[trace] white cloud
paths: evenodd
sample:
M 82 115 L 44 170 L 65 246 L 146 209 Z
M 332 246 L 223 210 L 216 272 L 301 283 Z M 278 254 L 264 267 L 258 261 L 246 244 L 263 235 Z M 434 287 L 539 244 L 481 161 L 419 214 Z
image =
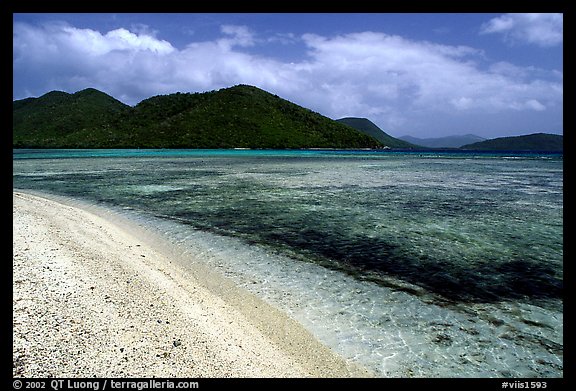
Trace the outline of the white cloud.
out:
M 40 28 L 36 28 L 22 24 L 14 24 L 14 49 L 21 49 L 23 45 L 27 45 L 26 49 L 33 50 L 35 55 L 50 53 L 54 54 L 58 52 L 63 55 L 81 53 L 91 56 L 101 56 L 116 50 L 139 51 L 148 51 L 158 54 L 166 54 L 175 50 L 167 41 L 157 39 L 149 35 L 133 33 L 123 28 L 113 30 L 105 34 L 89 29 L 80 29 L 61 23 L 51 23 Z
M 471 108 L 474 107 L 474 102 L 471 98 L 465 97 L 458 97 L 460 98 L 455 98 L 450 101 L 450 102 L 456 109 L 461 110 L 466 110 Z
M 145 50 L 157 53 L 158 54 L 167 54 L 172 52 L 175 50 L 169 42 L 158 40 L 152 36 L 146 35 L 137 35 L 125 29 L 121 28 L 109 32 L 103 37 L 109 45 L 109 51 L 114 50 L 133 50 L 138 51 Z
M 534 109 L 537 105 L 523 103 L 527 101 L 538 102 L 541 97 L 554 101 L 562 99 L 558 89 L 562 85 L 557 82 L 529 82 L 501 73 L 481 71 L 474 60 L 482 53 L 472 48 L 448 46 L 407 40 L 403 38 L 379 33 L 362 33 L 330 38 L 308 35 L 303 38 L 310 49 L 311 62 L 309 78 L 315 80 L 319 90 L 325 90 L 326 95 L 339 97 L 331 100 L 323 99 L 329 106 L 324 109 L 330 113 L 337 113 L 346 105 L 356 108 L 379 106 L 384 111 L 395 108 L 399 116 L 409 116 L 416 112 L 448 112 L 454 110 L 470 110 L 494 112 L 521 108 Z M 526 74 L 530 72 L 528 68 L 522 70 Z M 350 97 L 355 97 L 352 104 Z M 541 103 L 540 109 L 545 106 Z
M 289 38 L 305 44 L 307 55 L 303 61 L 287 62 L 256 54 L 259 44 L 271 46 L 270 39 L 258 39 L 248 27 L 228 25 L 221 27 L 222 36 L 211 41 L 193 42 L 181 50 L 144 32 L 137 33 L 124 29 L 117 29 L 106 33 L 59 24 L 39 26 L 14 24 L 14 85 L 21 83 L 21 95 L 27 90 L 39 95 L 51 89 L 74 91 L 88 87 L 98 88 L 130 104 L 152 95 L 176 92 L 213 90 L 241 83 L 252 84 L 330 117 L 367 116 L 385 130 L 412 129 L 425 129 L 435 125 L 433 119 L 458 119 L 465 125 L 472 122 L 465 117 L 524 112 L 523 120 L 530 121 L 529 113 L 543 114 L 551 110 L 561 114 L 563 89 L 561 72 L 516 66 L 505 62 L 493 64 L 485 70 L 478 64 L 484 60 L 482 51 L 471 47 L 443 45 L 373 32 L 367 32 L 328 37 L 310 34 Z
M 222 25 L 221 28 L 221 32 L 226 35 L 231 37 L 229 38 L 224 38 L 219 40 L 220 44 L 230 47 L 236 45 L 243 47 L 253 46 L 255 44 L 255 40 L 253 32 L 249 28 L 245 26 L 231 25 Z
M 559 45 L 563 43 L 563 14 L 555 13 L 526 13 L 524 14 L 507 14 L 494 18 L 482 25 L 481 30 L 482 34 L 498 33 L 503 35 L 506 42 L 513 44 L 518 42 L 522 43 L 533 44 L 543 47 L 549 47 Z
M 533 99 L 531 99 L 525 102 L 525 106 L 530 109 L 536 111 L 543 111 L 547 108 L 544 105 L 537 100 Z

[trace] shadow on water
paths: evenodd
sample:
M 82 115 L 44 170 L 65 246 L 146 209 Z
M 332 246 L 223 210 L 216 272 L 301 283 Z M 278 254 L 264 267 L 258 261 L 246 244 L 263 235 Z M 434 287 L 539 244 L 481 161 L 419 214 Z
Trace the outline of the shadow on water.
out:
M 311 260 L 323 266 L 345 272 L 359 279 L 367 280 L 384 285 L 389 285 L 389 277 L 393 277 L 425 289 L 429 292 L 451 302 L 495 302 L 507 300 L 537 301 L 563 298 L 563 282 L 552 267 L 527 259 L 493 260 L 487 259 L 483 262 L 472 265 L 447 261 L 427 255 L 415 256 L 400 245 L 390 243 L 380 238 L 361 236 L 352 237 L 344 233 L 332 230 L 314 229 L 314 222 L 308 221 L 299 226 L 293 219 L 290 227 L 280 227 L 276 224 L 268 225 L 265 218 L 260 219 L 257 225 L 254 220 L 249 223 L 242 223 L 237 214 L 231 215 L 220 210 L 216 217 L 212 211 L 209 220 L 203 213 L 195 212 L 180 213 L 178 221 L 193 222 L 196 228 L 216 233 L 241 237 L 250 244 L 256 244 L 276 248 L 296 259 Z M 420 290 L 397 286 L 402 290 L 415 294 L 421 294 Z M 213 224 L 198 226 L 198 222 L 211 220 Z

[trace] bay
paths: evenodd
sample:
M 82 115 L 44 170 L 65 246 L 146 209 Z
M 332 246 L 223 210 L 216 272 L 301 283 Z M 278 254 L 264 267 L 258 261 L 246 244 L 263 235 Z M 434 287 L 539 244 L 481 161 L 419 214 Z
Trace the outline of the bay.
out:
M 125 213 L 156 230 L 182 248 L 183 254 L 201 254 L 204 260 L 258 295 L 287 311 L 334 350 L 374 371 L 379 376 L 410 377 L 561 377 L 563 372 L 563 155 L 512 152 L 412 151 L 346 151 L 324 150 L 286 151 L 254 150 L 13 150 L 13 187 L 80 199 Z

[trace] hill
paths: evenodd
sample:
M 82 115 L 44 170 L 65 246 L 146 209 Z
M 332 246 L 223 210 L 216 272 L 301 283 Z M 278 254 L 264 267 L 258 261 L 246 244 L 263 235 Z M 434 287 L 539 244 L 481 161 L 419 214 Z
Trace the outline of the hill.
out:
M 559 135 L 542 133 L 536 133 L 528 135 L 509 137 L 504 137 L 487 140 L 462 146 L 461 149 L 474 150 L 498 150 L 521 151 L 537 151 L 558 152 L 563 151 L 563 136 Z
M 409 149 L 417 147 L 409 142 L 395 138 L 387 134 L 371 121 L 365 118 L 349 117 L 338 119 L 336 121 L 349 126 L 380 141 L 383 145 L 392 148 L 402 148 Z
M 102 92 L 92 89 L 73 94 L 51 92 L 39 98 L 30 98 L 13 102 L 13 147 L 18 148 L 195 148 L 377 148 L 382 146 L 380 142 L 356 130 L 255 87 L 246 85 L 238 85 L 233 87 L 202 93 L 178 93 L 152 97 L 144 100 L 133 107 L 126 106 Z
M 42 146 L 58 145 L 59 141 L 68 137 L 79 131 L 105 126 L 129 111 L 130 107 L 102 92 L 95 89 L 90 88 L 71 94 L 59 91 L 52 91 L 39 98 L 29 98 L 13 102 L 13 145 Z
M 430 148 L 458 148 L 464 145 L 482 141 L 487 139 L 471 134 L 465 135 L 456 135 L 434 138 L 419 138 L 406 135 L 398 138 L 400 139 L 409 142 L 416 145 L 425 147 Z

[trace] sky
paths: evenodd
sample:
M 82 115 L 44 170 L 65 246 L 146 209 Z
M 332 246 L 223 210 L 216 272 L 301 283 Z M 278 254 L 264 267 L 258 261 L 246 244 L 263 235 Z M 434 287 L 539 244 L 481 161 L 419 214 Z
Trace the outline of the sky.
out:
M 397 13 L 306 13 L 164 14 L 159 13 L 77 14 L 13 14 L 13 99 L 37 97 L 55 89 L 72 93 L 89 87 L 96 88 L 131 106 L 151 96 L 179 92 L 203 92 L 244 84 L 253 85 L 333 119 L 352 116 L 368 118 L 388 134 L 397 137 L 408 135 L 424 138 L 463 134 L 473 134 L 487 138 L 522 135 L 539 132 L 563 134 L 563 14 Z

